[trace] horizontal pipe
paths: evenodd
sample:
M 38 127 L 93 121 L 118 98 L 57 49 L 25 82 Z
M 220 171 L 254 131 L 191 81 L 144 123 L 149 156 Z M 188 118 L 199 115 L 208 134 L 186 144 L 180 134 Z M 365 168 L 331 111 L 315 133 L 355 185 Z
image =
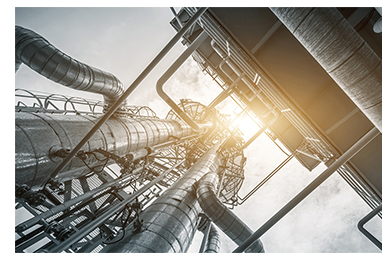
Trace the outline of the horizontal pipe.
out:
M 157 81 L 156 88 L 158 94 L 177 114 L 189 125 L 196 130 L 201 130 L 199 125 L 194 122 L 184 111 L 180 109 L 172 99 L 164 92 L 163 87 L 167 81 L 175 72 L 187 59 L 208 37 L 207 33 L 202 32 L 198 37 L 178 58 Z
M 144 70 L 136 79 L 126 90 L 122 95 L 113 105 L 99 120 L 94 126 L 83 138 L 76 146 L 72 151 L 52 173 L 50 178 L 54 178 L 58 173 L 62 171 L 65 167 L 77 153 L 105 122 L 109 119 L 122 103 L 124 103 L 126 99 L 138 86 L 143 80 L 154 68 L 163 58 L 187 31 L 196 21 L 208 8 L 200 8 L 191 18 L 176 34 L 160 52 Z
M 23 63 L 38 73 L 55 82 L 73 89 L 85 91 L 104 95 L 105 105 L 110 106 L 122 95 L 124 88 L 120 80 L 110 73 L 95 68 L 74 59 L 62 52 L 50 43 L 40 35 L 33 31 L 16 25 L 16 46 L 15 50 L 16 58 L 16 70 Z
M 271 10 L 294 36 L 323 68 L 346 94 L 360 109 L 373 124 L 382 132 L 382 82 L 381 78 L 382 72 L 382 60 L 355 30 L 336 8 L 270 8 Z
M 354 156 L 365 146 L 380 134 L 378 129 L 374 128 L 371 130 L 349 149 L 323 172 L 305 188 L 273 216 L 246 240 L 235 249 L 232 253 L 238 253 L 242 252 L 254 242 L 258 239 L 267 231 L 288 213 L 329 177 L 342 165 L 352 158 Z

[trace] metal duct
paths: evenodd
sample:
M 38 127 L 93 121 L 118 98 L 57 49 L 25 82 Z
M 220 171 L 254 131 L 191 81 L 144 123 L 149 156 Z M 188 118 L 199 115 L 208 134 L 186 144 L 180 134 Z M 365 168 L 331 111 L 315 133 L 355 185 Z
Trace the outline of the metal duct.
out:
M 152 204 L 145 209 L 140 217 L 143 219 L 143 226 L 142 231 L 134 234 L 134 232 L 126 232 L 126 237 L 119 242 L 105 247 L 101 252 L 136 253 L 141 253 L 145 252 L 149 253 L 158 252 L 166 253 L 173 252 L 187 252 L 189 246 L 197 229 L 197 222 L 200 211 L 200 207 L 197 201 L 193 185 L 204 175 L 211 172 L 217 172 L 220 163 L 220 159 L 216 152 L 218 145 L 215 145 L 212 149 L 199 159 L 172 187 L 167 190 Z
M 217 173 L 210 173 L 204 176 L 198 183 L 197 190 L 197 198 L 200 205 L 203 211 L 222 231 L 238 245 L 240 245 L 248 238 L 252 235 L 253 231 L 218 199 L 215 193 L 216 189 L 219 179 Z M 250 245 L 245 252 L 250 253 L 264 253 L 264 248 L 259 238 Z
M 352 27 L 336 8 L 270 8 L 273 12 L 288 29 L 300 42 L 360 109 L 382 133 L 382 64 L 381 60 L 368 45 Z
M 209 233 L 205 251 L 203 252 L 206 253 L 218 253 L 220 248 L 220 237 L 218 232 L 214 225 L 211 224 L 210 231 Z
M 16 184 L 26 184 L 32 187 L 43 184 L 62 159 L 55 160 L 50 157 L 51 149 L 60 147 L 72 149 L 94 125 L 100 119 L 94 116 L 76 115 L 44 114 L 26 113 L 20 112 L 15 114 L 16 131 L 15 136 L 16 144 L 15 149 L 15 158 L 16 180 Z M 192 134 L 192 130 L 186 123 L 179 121 L 162 119 L 134 118 L 120 118 L 114 117 L 106 122 L 92 137 L 83 147 L 83 151 L 92 151 L 99 148 L 121 156 L 133 151 L 146 147 L 167 142 L 170 136 L 183 137 Z M 83 167 L 84 163 L 79 158 L 75 158 L 63 169 L 63 173 L 72 169 Z M 69 176 L 63 176 L 59 174 L 58 179 Z M 73 177 L 78 177 L 72 171 Z
M 112 74 L 87 65 L 72 58 L 59 50 L 40 35 L 31 30 L 24 28 L 20 26 L 16 26 L 15 58 L 16 62 L 16 73 L 22 62 L 38 73 L 55 82 L 74 89 L 100 94 L 104 95 L 105 104 L 110 107 L 124 92 L 123 84 Z

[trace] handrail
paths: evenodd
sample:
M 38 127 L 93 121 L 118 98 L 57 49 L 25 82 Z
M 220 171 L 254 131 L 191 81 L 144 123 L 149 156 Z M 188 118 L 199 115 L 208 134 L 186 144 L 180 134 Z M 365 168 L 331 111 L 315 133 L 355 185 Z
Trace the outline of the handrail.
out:
M 202 32 L 194 42 L 189 46 L 157 81 L 156 89 L 158 94 L 189 126 L 196 130 L 200 130 L 200 126 L 194 122 L 188 116 L 184 111 L 179 108 L 176 104 L 164 91 L 163 86 L 166 82 L 176 71 L 187 59 L 208 37 L 208 35 L 206 32 Z
M 374 209 L 363 218 L 359 221 L 357 226 L 361 233 L 362 233 L 375 245 L 381 250 L 382 250 L 382 243 L 369 232 L 364 228 L 364 225 L 382 210 L 382 204 L 379 205 L 379 206 Z

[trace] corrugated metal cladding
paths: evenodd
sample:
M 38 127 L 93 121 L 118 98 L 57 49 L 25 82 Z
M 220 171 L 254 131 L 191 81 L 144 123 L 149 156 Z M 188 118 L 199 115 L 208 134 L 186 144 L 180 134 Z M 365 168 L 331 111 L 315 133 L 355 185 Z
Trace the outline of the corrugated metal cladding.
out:
M 59 162 L 52 160 L 49 155 L 51 148 L 55 146 L 72 149 L 94 125 L 99 118 L 95 116 L 75 115 L 60 115 L 48 114 L 26 113 L 21 112 L 15 114 L 16 130 L 15 137 L 17 142 L 15 154 L 16 184 L 26 184 L 32 186 L 41 185 L 48 178 L 50 173 L 56 168 Z M 115 117 L 108 120 L 83 147 L 83 151 L 90 151 L 100 148 L 113 153 L 123 156 L 130 151 L 151 146 L 168 141 L 169 136 L 183 137 L 192 133 L 191 128 L 181 121 L 170 120 L 166 119 L 142 118 L 121 118 Z M 84 166 L 83 162 L 75 157 L 62 172 L 77 168 Z

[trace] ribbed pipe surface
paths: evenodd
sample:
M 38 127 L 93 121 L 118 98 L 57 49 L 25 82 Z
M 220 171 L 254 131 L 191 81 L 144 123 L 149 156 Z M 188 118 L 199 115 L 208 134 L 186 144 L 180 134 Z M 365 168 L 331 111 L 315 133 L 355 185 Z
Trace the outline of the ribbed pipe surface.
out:
M 216 153 L 217 145 L 195 163 L 172 187 L 167 190 L 152 204 L 145 209 L 141 216 L 143 220 L 143 231 L 135 234 L 131 232 L 126 232 L 126 237 L 119 242 L 105 247 L 101 252 L 134 253 L 178 253 L 187 252 L 197 228 L 198 215 L 200 212 L 200 208 L 196 198 L 195 191 L 193 185 L 203 176 L 208 173 L 217 171 L 221 161 Z
M 15 154 L 16 184 L 26 184 L 30 186 L 38 186 L 45 182 L 62 158 L 54 161 L 49 156 L 50 149 L 53 147 L 62 147 L 72 149 L 94 125 L 98 121 L 98 117 L 81 115 L 70 115 L 48 114 L 26 113 L 20 112 L 15 114 L 15 138 L 16 142 L 15 149 Z M 92 151 L 99 148 L 123 156 L 129 152 L 162 143 L 168 141 L 170 135 L 178 137 L 184 137 L 192 134 L 192 129 L 187 125 L 180 121 L 162 119 L 134 118 L 122 118 L 114 117 L 106 122 L 93 136 L 82 149 L 85 151 Z M 83 162 L 76 157 L 61 171 L 64 172 L 84 166 Z M 56 178 L 60 179 L 64 177 L 59 174 Z M 89 160 L 95 160 L 90 156 Z M 77 177 L 73 172 L 73 177 Z
M 245 240 L 251 236 L 253 232 L 247 225 L 221 202 L 217 197 L 215 193 L 219 178 L 216 173 L 209 173 L 199 180 L 197 187 L 197 198 L 200 205 L 203 211 L 214 223 L 217 226 L 234 242 L 238 245 L 242 244 Z M 251 253 L 256 253 L 265 252 L 261 241 L 258 239 L 244 252 Z
M 336 8 L 270 8 L 272 11 L 310 53 L 369 119 L 376 127 L 382 133 L 382 63 L 380 59 L 369 46 L 347 21 Z
M 211 226 L 209 234 L 207 241 L 206 248 L 204 252 L 205 253 L 218 253 L 220 249 L 220 236 L 217 230 L 214 225 L 211 224 Z
M 123 93 L 124 89 L 122 83 L 112 74 L 90 66 L 76 60 L 62 52 L 50 43 L 40 35 L 33 31 L 16 25 L 15 59 L 16 61 L 16 73 L 21 64 L 23 63 L 38 73 L 55 82 L 73 89 L 91 92 L 104 95 L 106 105 L 111 106 Z

